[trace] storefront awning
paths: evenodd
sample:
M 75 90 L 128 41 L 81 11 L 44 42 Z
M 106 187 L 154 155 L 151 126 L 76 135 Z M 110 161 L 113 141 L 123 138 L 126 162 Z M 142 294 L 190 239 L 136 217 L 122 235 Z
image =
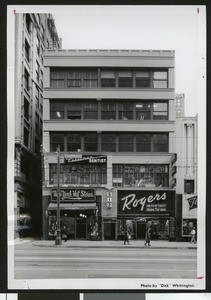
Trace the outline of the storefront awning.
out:
M 96 203 L 60 203 L 60 210 L 93 210 L 97 209 Z M 57 203 L 50 203 L 47 209 L 50 210 L 57 210 Z

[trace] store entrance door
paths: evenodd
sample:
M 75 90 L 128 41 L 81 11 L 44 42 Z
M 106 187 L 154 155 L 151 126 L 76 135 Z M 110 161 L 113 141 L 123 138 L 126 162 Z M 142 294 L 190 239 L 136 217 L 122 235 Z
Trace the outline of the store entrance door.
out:
M 144 221 L 137 221 L 136 225 L 137 231 L 137 239 L 145 239 L 146 227 L 146 222 Z
M 76 238 L 86 238 L 86 219 L 78 219 L 77 217 L 76 222 Z
M 115 238 L 115 223 L 104 223 L 104 239 L 107 240 L 114 240 Z

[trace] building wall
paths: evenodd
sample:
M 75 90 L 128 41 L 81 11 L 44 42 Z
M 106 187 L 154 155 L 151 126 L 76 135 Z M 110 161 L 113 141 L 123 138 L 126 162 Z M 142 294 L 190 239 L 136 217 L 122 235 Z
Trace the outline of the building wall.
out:
M 60 47 L 60 40 L 56 41 L 48 22 L 53 17 L 49 14 L 16 14 L 15 17 L 15 168 L 14 173 L 15 179 L 14 204 L 16 209 L 14 213 L 17 227 L 19 223 L 27 219 L 34 228 L 37 234 L 41 234 L 41 222 L 42 188 L 40 180 L 41 176 L 40 146 L 42 142 L 43 85 L 43 52 L 47 45 L 50 47 Z M 26 129 L 28 133 L 28 139 L 26 133 Z M 55 42 L 53 45 L 53 39 Z
M 57 164 L 55 152 L 50 150 L 50 136 L 52 132 L 97 132 L 100 134 L 106 132 L 155 133 L 168 133 L 169 138 L 168 143 L 168 151 L 165 153 L 137 153 L 133 152 L 123 153 L 119 152 L 115 153 L 97 152 L 89 153 L 85 152 L 75 153 L 75 155 L 105 155 L 107 160 L 107 182 L 103 184 L 94 185 L 96 196 L 100 196 L 102 200 L 101 212 L 102 216 L 102 230 L 106 230 L 115 227 L 115 238 L 118 238 L 117 221 L 117 214 L 118 190 L 140 190 L 154 193 L 158 192 L 163 193 L 169 191 L 174 195 L 175 191 L 171 184 L 173 178 L 172 174 L 172 157 L 176 151 L 175 134 L 175 106 L 174 102 L 175 96 L 174 88 L 175 84 L 174 63 L 174 51 L 112 50 L 49 50 L 45 52 L 44 89 L 44 107 L 43 140 L 43 144 L 46 150 L 45 159 L 45 180 L 43 192 L 45 196 L 50 196 L 52 188 L 56 188 L 55 184 L 50 183 L 49 172 L 50 164 Z M 118 68 L 122 67 L 129 68 L 166 68 L 168 71 L 168 88 L 103 88 L 99 86 L 92 88 L 83 88 L 79 87 L 69 88 L 65 87 L 55 88 L 51 87 L 50 81 L 50 77 L 51 68 L 57 67 L 76 68 L 95 67 L 100 68 L 107 67 Z M 147 102 L 154 100 L 160 101 L 165 100 L 168 104 L 168 120 L 145 120 L 141 122 L 137 120 L 104 120 L 100 119 L 94 120 L 82 120 L 54 119 L 50 119 L 50 101 L 54 99 L 59 99 L 63 100 L 72 99 L 79 99 L 85 102 L 91 99 L 97 100 L 99 102 L 105 99 L 114 101 L 127 99 L 132 102 L 142 99 Z M 112 168 L 114 164 L 127 165 L 167 165 L 169 170 L 168 187 L 159 187 L 151 186 L 143 188 L 126 186 L 128 187 L 114 186 Z M 81 185 L 67 184 L 62 183 L 61 188 L 77 188 Z M 108 206 L 107 199 L 113 197 L 112 210 L 107 210 Z M 60 163 L 63 164 L 66 152 L 62 152 Z M 67 152 L 69 154 L 74 156 L 74 152 Z M 112 197 L 107 195 L 112 192 Z

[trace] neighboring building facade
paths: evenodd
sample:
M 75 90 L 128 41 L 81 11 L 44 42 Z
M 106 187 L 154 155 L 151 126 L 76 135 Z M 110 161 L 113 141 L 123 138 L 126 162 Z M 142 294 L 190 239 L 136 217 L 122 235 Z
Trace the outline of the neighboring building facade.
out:
M 60 168 L 60 190 L 61 226 L 67 225 L 69 238 L 90 238 L 119 239 L 123 238 L 125 225 L 130 227 L 133 238 L 140 239 L 144 238 L 147 225 L 152 224 L 154 238 L 174 240 L 181 231 L 181 200 L 177 206 L 177 198 L 175 190 L 176 163 L 175 124 L 175 62 L 174 51 L 136 50 L 47 50 L 44 56 L 44 92 L 43 143 L 45 150 L 44 164 L 43 211 L 43 238 L 55 237 L 57 200 L 57 158 L 56 153 L 58 145 L 61 151 Z
M 190 232 L 193 227 L 197 228 L 197 193 L 198 195 L 197 186 L 197 172 L 198 160 L 197 156 L 198 148 L 198 117 L 186 117 L 185 116 L 176 119 L 176 136 L 177 144 L 176 142 L 177 154 L 177 178 L 176 191 L 178 195 L 181 195 L 182 207 L 182 220 L 181 218 L 182 230 L 181 234 L 183 241 L 190 237 Z
M 60 48 L 60 42 L 57 35 L 53 18 L 51 14 L 18 14 L 15 15 L 15 163 L 14 178 L 15 182 L 14 201 L 15 210 L 14 212 L 16 229 L 20 225 L 34 226 L 35 234 L 41 234 L 41 227 L 42 221 L 40 217 L 42 213 L 41 205 L 42 205 L 41 161 L 40 152 L 40 146 L 42 142 L 42 125 L 43 103 L 43 52 L 45 48 Z
M 183 93 L 179 93 L 181 94 L 176 94 L 175 99 L 175 106 L 176 118 L 180 118 L 185 116 L 185 94 Z

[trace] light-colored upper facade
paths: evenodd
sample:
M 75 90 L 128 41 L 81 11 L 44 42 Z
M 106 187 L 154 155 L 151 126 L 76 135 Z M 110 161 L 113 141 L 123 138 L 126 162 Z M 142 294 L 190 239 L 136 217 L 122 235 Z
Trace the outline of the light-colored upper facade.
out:
M 55 150 L 59 143 L 64 156 L 61 160 L 63 164 L 65 154 L 102 155 L 107 155 L 107 180 L 102 186 L 109 188 L 114 185 L 112 170 L 112 164 L 135 164 L 166 165 L 169 174 L 171 174 L 171 164 L 172 156 L 175 152 L 175 70 L 174 51 L 128 50 L 46 50 L 44 58 L 44 107 L 43 142 L 46 152 L 46 170 L 49 170 L 49 164 L 56 164 Z M 45 178 L 47 187 L 51 187 L 53 184 L 48 171 Z M 171 188 L 172 175 L 168 179 L 167 187 Z

